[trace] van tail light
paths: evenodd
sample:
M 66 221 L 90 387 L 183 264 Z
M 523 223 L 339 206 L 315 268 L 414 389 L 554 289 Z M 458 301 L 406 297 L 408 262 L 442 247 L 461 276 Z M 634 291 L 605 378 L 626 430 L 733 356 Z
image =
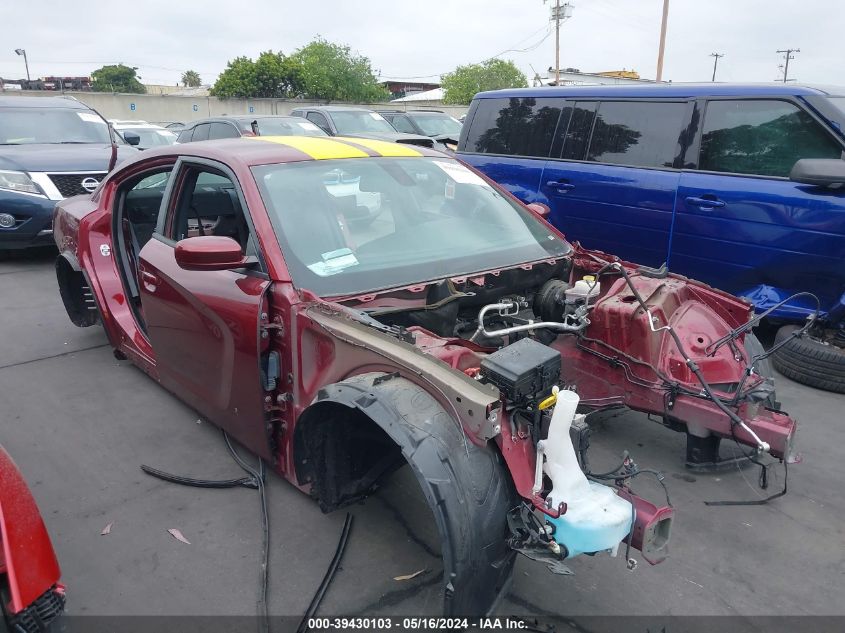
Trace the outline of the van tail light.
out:
M 633 504 L 636 512 L 636 516 L 631 543 L 632 547 L 640 551 L 644 559 L 654 566 L 667 558 L 671 528 L 674 516 L 674 509 L 668 506 L 659 507 L 623 489 L 619 489 L 618 494 Z

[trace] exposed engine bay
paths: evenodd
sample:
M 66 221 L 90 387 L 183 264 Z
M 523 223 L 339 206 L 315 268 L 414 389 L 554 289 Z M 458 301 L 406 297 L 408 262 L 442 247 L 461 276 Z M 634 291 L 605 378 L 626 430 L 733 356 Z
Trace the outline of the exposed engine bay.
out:
M 477 381 L 496 386 L 501 396 L 501 409 L 491 413 L 497 441 L 525 505 L 509 515 L 512 547 L 533 558 L 545 561 L 554 572 L 567 573 L 558 561 L 578 553 L 615 552 L 620 541 L 635 544 L 653 564 L 665 558 L 672 513 L 669 503 L 659 508 L 630 493 L 628 482 L 641 473 L 661 474 L 639 468 L 628 454 L 613 472 L 592 474 L 587 457 L 590 430 L 575 408 L 590 412 L 621 406 L 661 416 L 665 426 L 688 434 L 687 465 L 717 464 L 719 441 L 726 437 L 751 448 L 748 459 L 767 453 L 781 460 L 793 461 L 795 423 L 774 400 L 772 381 L 754 371 L 758 358 L 742 345 L 751 312 L 747 303 L 699 283 L 658 270 L 638 269 L 603 254 L 576 248 L 573 256 L 474 276 L 446 278 L 418 286 L 357 297 L 342 302 L 368 324 L 420 349 Z M 577 507 L 594 509 L 585 516 L 567 509 L 574 498 Z

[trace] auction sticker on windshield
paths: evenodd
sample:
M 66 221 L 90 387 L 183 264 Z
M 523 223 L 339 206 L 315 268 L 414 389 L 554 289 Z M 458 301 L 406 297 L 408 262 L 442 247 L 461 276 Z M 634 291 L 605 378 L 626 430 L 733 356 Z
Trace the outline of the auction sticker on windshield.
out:
M 321 254 L 322 261 L 308 265 L 309 269 L 316 274 L 323 277 L 336 274 L 350 267 L 358 264 L 358 260 L 348 247 Z
M 489 186 L 481 177 L 458 163 L 441 161 L 433 161 L 439 167 L 453 180 L 458 183 L 465 184 L 470 184 L 488 187 Z

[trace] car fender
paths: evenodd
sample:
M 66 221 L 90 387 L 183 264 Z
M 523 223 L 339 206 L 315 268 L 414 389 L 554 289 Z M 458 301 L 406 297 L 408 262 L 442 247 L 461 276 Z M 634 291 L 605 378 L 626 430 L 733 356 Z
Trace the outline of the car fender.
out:
M 328 402 L 359 410 L 386 432 L 399 447 L 415 475 L 434 517 L 441 540 L 444 571 L 443 577 L 444 615 L 484 614 L 491 611 L 509 584 L 515 553 L 507 547 L 505 536 L 507 511 L 519 503 L 500 452 L 490 444 L 480 446 L 469 441 L 459 423 L 422 387 L 395 374 L 365 373 L 319 389 L 312 407 Z
M 56 585 L 60 577 L 60 568 L 47 531 L 34 499 L 22 475 L 6 451 L 0 446 L 0 534 L 2 538 L 2 551 L 10 597 L 10 602 L 3 607 L 12 615 L 21 612 Z

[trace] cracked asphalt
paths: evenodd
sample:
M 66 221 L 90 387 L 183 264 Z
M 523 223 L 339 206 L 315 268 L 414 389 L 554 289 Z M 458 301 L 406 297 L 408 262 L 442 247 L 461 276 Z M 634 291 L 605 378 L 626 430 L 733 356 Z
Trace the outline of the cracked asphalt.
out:
M 198 490 L 171 485 L 143 475 L 140 463 L 192 477 L 225 478 L 243 474 L 228 454 L 219 431 L 128 363 L 115 360 L 100 328 L 76 329 L 64 314 L 53 273 L 53 254 L 49 251 L 4 258 L 0 266 L 0 439 L 30 483 L 53 540 L 68 590 L 69 615 L 255 615 L 261 538 L 258 495 L 248 489 Z M 845 397 L 807 388 L 778 376 L 779 400 L 800 421 L 799 442 L 805 461 L 789 469 L 789 495 L 764 506 L 707 507 L 703 501 L 754 499 L 760 495 L 755 468 L 700 475 L 683 469 L 684 437 L 629 411 L 594 416 L 591 461 L 595 469 L 612 466 L 627 448 L 641 466 L 663 470 L 677 513 L 669 560 L 653 568 L 642 561 L 635 571 L 626 571 L 623 557 L 580 557 L 570 562 L 575 576 L 553 576 L 540 564 L 520 559 L 510 593 L 498 608 L 506 614 L 587 615 L 845 615 L 845 498 L 842 494 Z M 356 518 L 342 566 L 324 600 L 321 615 L 436 614 L 441 563 L 434 524 L 407 468 L 402 469 L 374 496 L 349 510 Z M 304 612 L 334 553 L 346 511 L 323 515 L 315 503 L 272 473 L 267 484 L 271 532 L 270 612 L 295 616 Z M 656 501 L 664 498 L 656 482 L 642 481 L 636 487 Z M 776 467 L 767 494 L 780 489 L 785 472 Z M 177 527 L 192 544 L 180 543 L 166 531 Z M 409 581 L 393 578 L 422 571 Z M 108 523 L 114 523 L 109 535 L 99 534 Z

